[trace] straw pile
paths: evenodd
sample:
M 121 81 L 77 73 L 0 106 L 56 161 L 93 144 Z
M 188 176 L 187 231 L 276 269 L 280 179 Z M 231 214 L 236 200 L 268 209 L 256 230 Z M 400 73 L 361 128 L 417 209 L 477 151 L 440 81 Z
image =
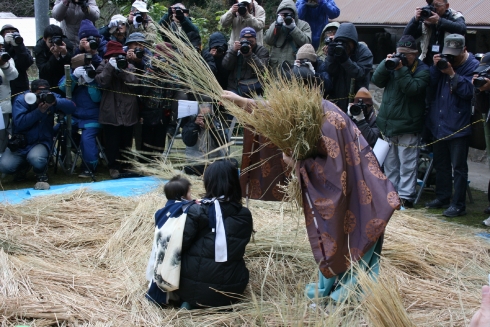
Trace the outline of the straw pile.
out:
M 316 280 L 317 270 L 310 249 L 301 213 L 281 204 L 250 201 L 256 233 L 246 252 L 246 262 L 251 274 L 249 286 L 241 302 L 226 309 L 193 310 L 157 309 L 144 298 L 146 288 L 145 271 L 153 234 L 153 213 L 165 203 L 165 197 L 157 192 L 134 198 L 121 198 L 80 191 L 74 193 L 34 199 L 23 205 L 3 205 L 0 209 L 0 320 L 3 327 L 22 323 L 34 326 L 48 326 L 56 323 L 62 326 L 160 326 L 164 325 L 201 326 L 294 326 L 298 325 L 319 326 L 464 326 L 478 307 L 480 290 L 490 269 L 489 244 L 474 237 L 475 230 L 446 223 L 430 218 L 417 211 L 397 212 L 387 227 L 380 277 L 376 283 L 361 273 L 359 277 L 364 291 L 354 290 L 350 302 L 333 305 L 306 299 L 303 294 L 305 284 Z M 193 180 L 195 196 L 202 192 L 199 180 Z

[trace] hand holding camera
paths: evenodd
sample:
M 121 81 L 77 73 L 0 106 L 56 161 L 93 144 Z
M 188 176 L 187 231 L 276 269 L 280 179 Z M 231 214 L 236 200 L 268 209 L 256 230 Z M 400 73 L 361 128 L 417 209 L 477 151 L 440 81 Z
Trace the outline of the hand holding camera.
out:
M 450 55 L 437 54 L 433 56 L 434 65 L 435 65 L 441 72 L 450 76 L 454 76 L 455 74 L 454 70 L 451 64 L 451 63 L 454 59 L 454 56 Z
M 296 26 L 294 19 L 291 19 L 291 22 L 288 24 L 286 20 L 289 17 L 286 17 L 285 20 L 285 27 L 291 30 L 293 30 Z
M 277 25 L 281 25 L 284 24 L 284 19 L 282 15 L 278 14 L 278 16 L 276 22 Z
M 490 91 L 490 68 L 488 68 L 483 71 L 479 72 L 479 73 L 474 75 L 472 81 L 473 86 L 481 92 L 482 91 Z
M 385 62 L 385 68 L 388 70 L 393 71 L 401 69 L 403 66 L 407 66 L 408 65 L 408 61 L 404 53 L 398 53 L 396 54 L 388 54 L 386 59 Z
M 40 91 L 42 92 L 36 94 L 37 99 L 38 103 L 38 107 L 41 112 L 44 113 L 52 106 L 56 104 L 56 98 L 53 93 L 47 90 Z
M 364 112 L 367 108 L 367 105 L 363 103 L 363 99 L 359 99 L 358 103 L 355 103 L 349 104 L 348 113 L 349 117 L 357 122 L 361 122 L 360 121 L 365 119 Z
M 241 43 L 239 41 L 235 41 L 233 46 L 233 50 L 236 54 L 241 48 Z
M 237 11 L 239 15 L 244 16 L 247 14 L 248 10 L 248 4 L 245 2 L 239 2 L 237 5 Z
M 13 46 L 17 46 L 23 43 L 23 39 L 18 32 L 14 32 L 12 33 L 7 33 L 4 38 L 5 42 L 5 43 L 9 44 Z

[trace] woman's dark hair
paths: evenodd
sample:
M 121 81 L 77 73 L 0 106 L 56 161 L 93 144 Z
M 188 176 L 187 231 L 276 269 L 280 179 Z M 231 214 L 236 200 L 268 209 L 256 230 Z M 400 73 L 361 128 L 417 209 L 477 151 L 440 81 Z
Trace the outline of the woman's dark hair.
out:
M 164 192 L 167 200 L 180 200 L 187 195 L 191 185 L 190 181 L 183 177 L 179 175 L 175 176 L 166 183 L 164 187 Z
M 238 170 L 238 165 L 229 160 L 220 160 L 213 163 L 205 170 L 204 177 L 204 186 L 206 191 L 205 198 L 209 198 L 218 197 L 223 195 L 228 201 L 241 203 L 242 199 L 241 187 L 240 186 Z
M 48 26 L 47 26 L 44 31 L 43 36 L 45 39 L 49 37 L 56 36 L 63 36 L 63 32 L 61 28 L 59 26 L 52 24 Z

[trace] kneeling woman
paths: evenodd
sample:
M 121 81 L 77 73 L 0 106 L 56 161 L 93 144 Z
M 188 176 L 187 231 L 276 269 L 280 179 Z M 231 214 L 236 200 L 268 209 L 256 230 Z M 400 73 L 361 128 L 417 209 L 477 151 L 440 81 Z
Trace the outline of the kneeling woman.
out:
M 253 227 L 251 212 L 241 204 L 242 198 L 239 180 L 238 170 L 230 161 L 222 160 L 211 164 L 204 173 L 205 197 L 200 204 L 194 204 L 188 209 L 183 238 L 180 287 L 175 292 L 183 302 L 187 302 L 191 308 L 197 308 L 201 306 L 224 306 L 236 301 L 236 296 L 230 297 L 224 294 L 233 293 L 242 295 L 249 281 L 249 273 L 243 258 L 246 246 L 250 240 Z

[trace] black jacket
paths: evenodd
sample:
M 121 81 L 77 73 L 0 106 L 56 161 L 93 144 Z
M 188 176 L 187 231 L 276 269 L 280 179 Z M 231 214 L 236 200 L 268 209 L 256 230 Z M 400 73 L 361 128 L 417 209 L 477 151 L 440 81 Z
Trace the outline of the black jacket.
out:
M 354 121 L 363 136 L 373 149 L 377 141 L 381 136 L 379 129 L 376 123 L 376 115 L 373 109 L 368 117 L 358 122 Z
M 29 82 L 27 72 L 29 68 L 34 62 L 30 52 L 23 43 L 16 46 L 12 46 L 11 44 L 4 43 L 4 49 L 11 57 L 14 61 L 16 68 L 18 72 L 18 77 L 15 79 L 10 81 L 11 94 L 14 95 L 24 91 L 29 90 Z
M 228 47 L 227 41 L 224 35 L 220 32 L 215 32 L 210 35 L 208 48 L 207 48 L 202 51 L 202 55 L 212 70 L 219 83 L 224 90 L 226 90 L 228 80 L 229 72 L 226 68 L 223 67 L 222 62 Z M 219 47 L 219 46 L 223 47 L 224 51 L 223 55 L 220 57 L 213 57 L 209 52 L 209 50 L 215 47 Z
M 195 204 L 190 207 L 188 212 L 184 230 L 182 249 L 181 276 L 179 289 L 175 291 L 182 301 L 188 302 L 193 308 L 201 305 L 214 307 L 228 305 L 232 302 L 236 302 L 236 298 L 229 297 L 217 291 L 239 294 L 243 293 L 249 281 L 249 272 L 243 259 L 246 246 L 250 240 L 253 227 L 252 217 L 250 211 L 239 203 L 227 202 L 222 202 L 221 207 L 226 235 L 228 261 L 224 262 L 215 262 L 215 233 L 209 228 L 208 207 L 215 204 L 201 205 Z
M 63 41 L 66 45 L 67 49 L 67 53 L 65 56 L 58 59 L 53 55 L 48 47 L 45 42 L 43 38 L 41 38 L 37 41 L 36 45 L 33 50 L 35 58 L 35 61 L 39 71 L 39 78 L 44 79 L 48 81 L 51 87 L 58 86 L 58 83 L 64 75 L 64 65 L 71 65 L 71 60 L 73 51 L 73 47 L 71 43 L 68 39 L 64 37 Z M 54 92 L 60 93 L 59 89 L 53 89 Z

